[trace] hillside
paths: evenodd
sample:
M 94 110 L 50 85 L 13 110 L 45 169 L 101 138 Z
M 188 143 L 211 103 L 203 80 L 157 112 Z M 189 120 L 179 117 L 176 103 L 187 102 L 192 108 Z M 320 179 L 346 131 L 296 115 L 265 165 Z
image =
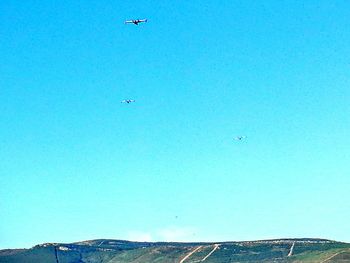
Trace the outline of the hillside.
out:
M 184 263 L 205 262 L 209 263 L 240 262 L 320 262 L 324 263 L 339 262 L 350 262 L 350 244 L 321 239 L 284 239 L 253 241 L 235 242 L 199 243 L 133 242 L 129 241 L 100 239 L 100 240 L 85 241 L 67 244 L 55 243 L 48 243 L 35 246 L 29 249 L 10 249 L 0 250 L 0 263 L 18 263 L 22 262 L 29 263 L 113 263 L 122 262 L 145 263 L 149 262 L 168 263 Z

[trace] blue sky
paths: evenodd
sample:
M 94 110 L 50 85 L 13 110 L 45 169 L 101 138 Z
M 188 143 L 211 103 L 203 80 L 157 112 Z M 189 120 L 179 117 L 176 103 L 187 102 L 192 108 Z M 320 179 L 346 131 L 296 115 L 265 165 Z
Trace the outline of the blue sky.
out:
M 0 159 L 0 248 L 26 247 L 45 242 L 69 242 L 98 238 L 181 241 L 247 240 L 286 237 L 317 237 L 349 241 L 350 130 L 349 77 L 350 45 L 350 5 L 348 1 L 219 1 L 137 1 L 1 1 L 0 6 Z M 124 19 L 148 18 L 150 22 L 137 26 L 124 24 Z M 136 99 L 136 103 L 128 105 L 119 103 L 124 98 Z M 232 140 L 237 135 L 247 135 L 246 140 L 238 142 Z

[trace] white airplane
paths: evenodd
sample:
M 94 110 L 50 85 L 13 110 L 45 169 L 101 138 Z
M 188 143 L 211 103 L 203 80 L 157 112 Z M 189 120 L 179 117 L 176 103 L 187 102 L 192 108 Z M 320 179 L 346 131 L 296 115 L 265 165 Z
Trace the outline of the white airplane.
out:
M 138 25 L 139 23 L 143 23 L 147 22 L 147 19 L 138 19 L 134 20 L 129 20 L 125 21 L 125 24 L 133 24 Z
M 236 136 L 234 139 L 234 140 L 241 141 L 241 140 L 246 138 L 246 136 Z
M 130 103 L 135 102 L 135 100 L 125 99 L 126 100 L 122 100 L 121 103 L 125 103 L 129 104 Z

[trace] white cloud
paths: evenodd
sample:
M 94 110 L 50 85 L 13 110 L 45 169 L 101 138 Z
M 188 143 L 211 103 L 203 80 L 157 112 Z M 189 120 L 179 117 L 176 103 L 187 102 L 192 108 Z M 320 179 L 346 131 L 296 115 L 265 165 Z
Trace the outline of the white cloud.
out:
M 160 241 L 173 242 L 184 242 L 193 241 L 195 238 L 195 232 L 196 232 L 194 228 L 186 227 L 167 227 L 169 228 L 160 229 L 157 233 L 157 238 L 158 236 Z
M 131 241 L 147 242 L 151 242 L 152 240 L 152 236 L 151 234 L 146 232 L 133 231 L 128 233 L 128 237 L 127 239 Z
M 157 230 L 143 231 L 131 231 L 127 233 L 127 240 L 131 241 L 148 242 L 162 241 L 167 242 L 192 242 L 197 241 L 198 237 L 196 235 L 197 232 L 195 228 L 191 227 L 167 226 L 169 227 L 162 228 Z

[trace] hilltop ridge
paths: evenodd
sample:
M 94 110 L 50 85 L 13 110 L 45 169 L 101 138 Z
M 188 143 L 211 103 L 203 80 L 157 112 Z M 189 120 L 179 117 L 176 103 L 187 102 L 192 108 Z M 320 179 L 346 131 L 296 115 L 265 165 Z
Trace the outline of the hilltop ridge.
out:
M 0 250 L 0 262 L 7 263 L 21 262 L 32 263 L 105 263 L 130 262 L 137 263 L 154 262 L 165 263 L 176 262 L 180 263 L 211 262 L 215 263 L 224 262 L 304 262 L 321 262 L 325 263 L 338 262 L 350 262 L 350 244 L 331 240 L 314 238 L 286 238 L 282 239 L 278 239 L 247 241 L 201 242 L 137 242 L 125 240 L 103 239 L 88 240 L 69 243 L 45 243 L 37 245 L 29 249 L 10 249 Z

